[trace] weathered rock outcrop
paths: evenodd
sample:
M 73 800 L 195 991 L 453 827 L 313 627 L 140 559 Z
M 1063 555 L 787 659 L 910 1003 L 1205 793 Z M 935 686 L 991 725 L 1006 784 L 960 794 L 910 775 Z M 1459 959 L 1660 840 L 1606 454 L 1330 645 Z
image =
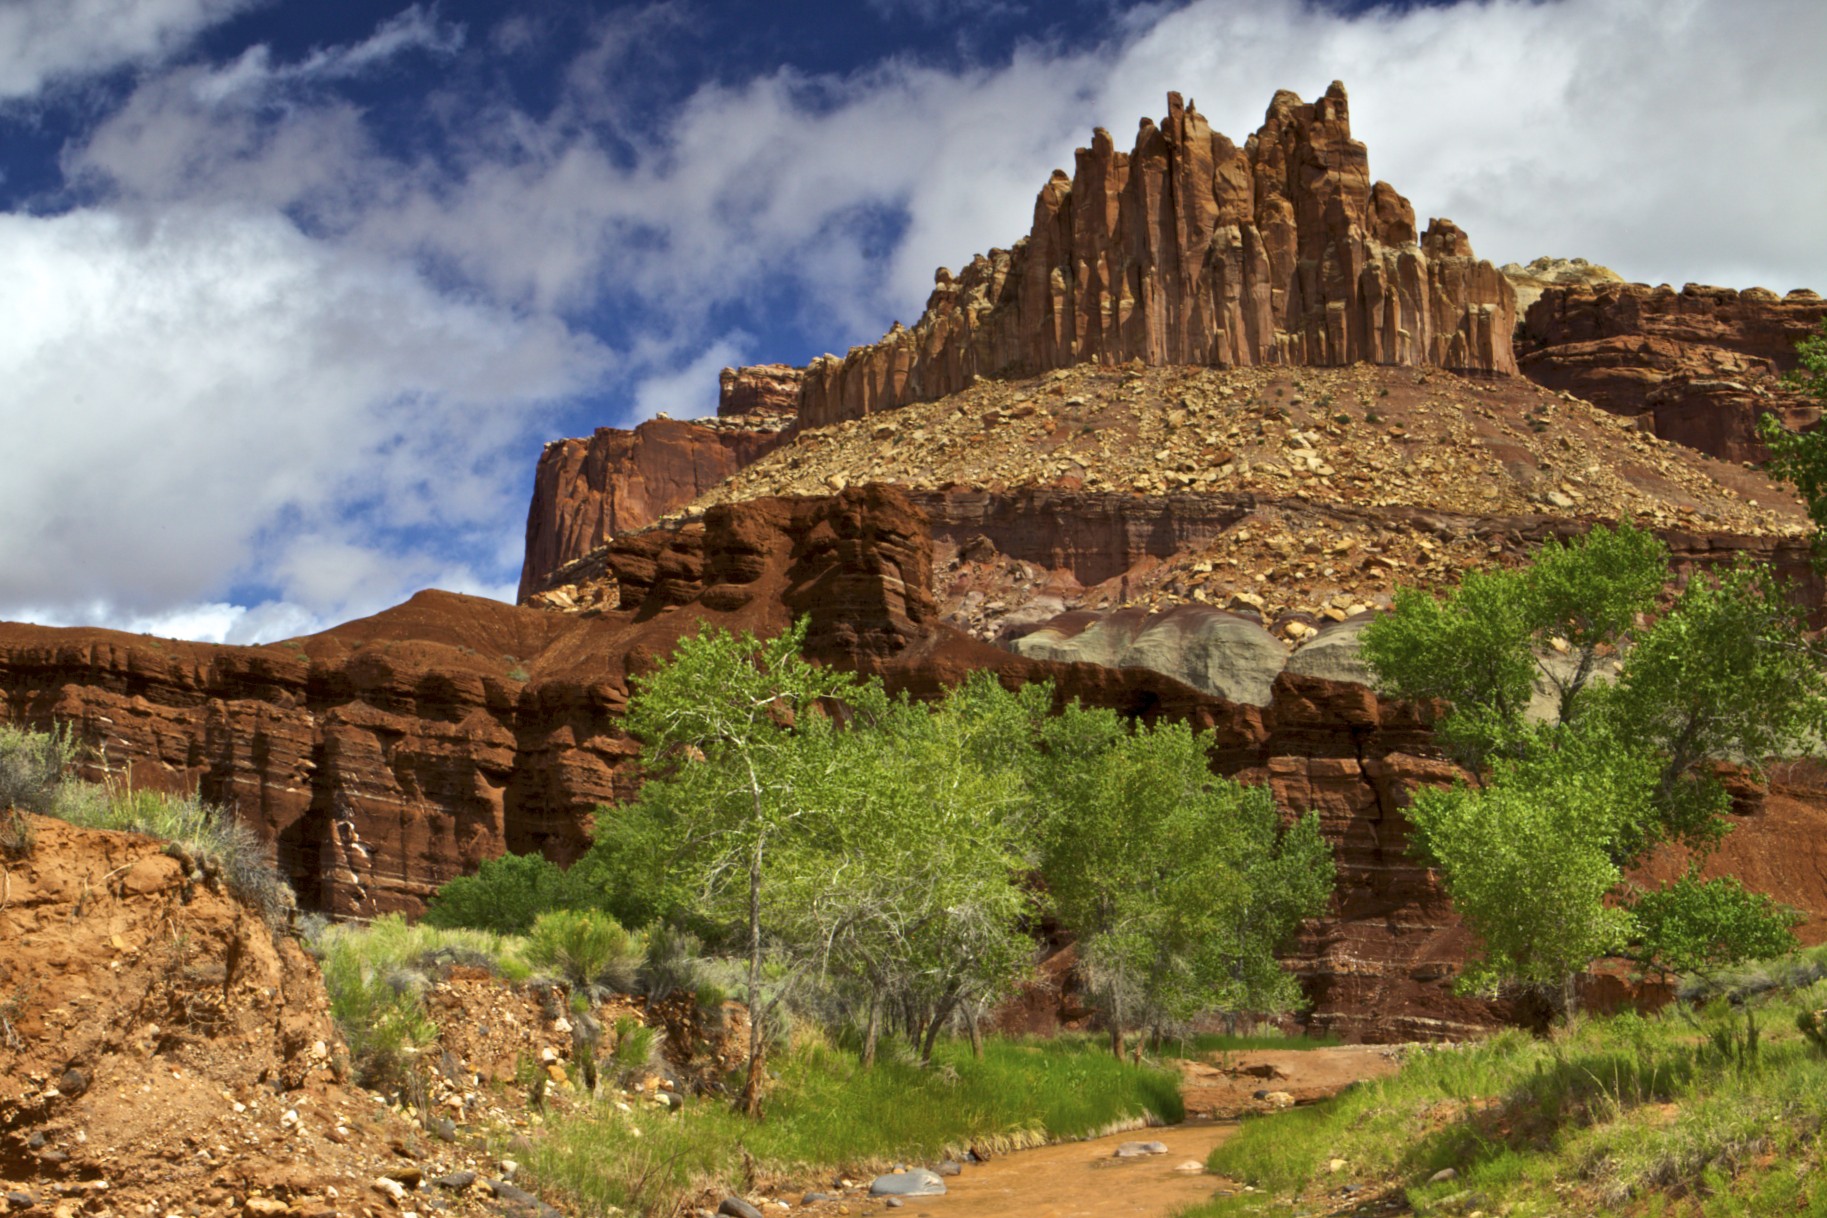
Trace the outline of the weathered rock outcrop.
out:
M 723 369 L 720 375 L 719 417 L 732 417 L 755 414 L 771 416 L 790 415 L 796 410 L 803 376 L 803 369 L 783 364 L 767 364 Z
M 878 343 L 814 361 L 807 369 L 799 410 L 803 425 L 818 426 L 957 392 L 977 376 L 1020 376 L 1083 362 L 1216 365 L 1385 363 L 1500 374 L 1515 370 L 1510 341 L 1515 319 L 1513 288 L 1494 267 L 1473 257 L 1467 236 L 1448 220 L 1436 220 L 1418 237 L 1413 207 L 1387 183 L 1371 181 L 1365 147 L 1351 137 L 1345 88 L 1337 83 L 1311 104 L 1284 90 L 1272 100 L 1263 125 L 1240 149 L 1173 93 L 1161 125 L 1145 120 L 1128 155 L 1100 128 L 1070 177 L 1058 170 L 1038 196 L 1031 233 L 1013 248 L 976 257 L 957 277 L 942 269 L 923 315 L 910 330 L 898 325 Z
M 1551 288 L 1593 287 L 1626 282 L 1616 272 L 1578 257 L 1567 259 L 1542 256 L 1525 265 L 1511 262 L 1499 268 L 1516 292 L 1517 314 L 1519 321 L 1543 293 Z
M 1525 315 L 1516 340 L 1520 371 L 1545 387 L 1571 393 L 1617 414 L 1634 417 L 1657 435 L 1731 461 L 1762 461 L 1769 453 L 1755 434 L 1758 416 L 1772 412 L 1790 427 L 1810 425 L 1820 417 L 1818 406 L 1781 384 L 1780 375 L 1796 367 L 1795 343 L 1815 329 L 1827 312 L 1827 301 L 1812 291 L 1799 290 L 1782 297 L 1758 287 L 1742 291 L 1689 284 L 1679 292 L 1665 285 L 1601 284 L 1547 288 Z
M 1216 733 L 1215 763 L 1226 773 L 1271 784 L 1285 809 L 1317 811 L 1339 854 L 1340 884 L 1332 913 L 1308 929 L 1290 959 L 1314 1000 L 1313 1027 L 1365 1040 L 1462 1034 L 1491 1021 L 1494 1008 L 1453 996 L 1449 984 L 1469 942 L 1429 874 L 1407 855 L 1403 807 L 1414 784 L 1451 778 L 1414 709 L 1379 701 L 1367 688 L 1284 670 L 1261 707 L 1228 702 L 1146 669 L 1031 660 L 981 643 L 940 623 L 929 579 L 932 539 L 924 513 L 896 488 L 863 487 L 820 499 L 765 499 L 714 508 L 699 522 L 617 538 L 592 557 L 618 585 L 619 604 L 584 615 L 556 614 L 443 593 L 423 593 L 397 608 L 307 639 L 252 649 L 179 643 L 104 631 L 0 626 L 0 720 L 37 724 L 64 721 L 132 782 L 194 788 L 231 806 L 273 842 L 306 903 L 343 915 L 416 908 L 434 885 L 507 848 L 572 859 L 586 842 L 595 806 L 633 794 L 635 746 L 619 730 L 631 671 L 640 672 L 704 622 L 770 634 L 805 614 L 816 658 L 881 674 L 890 686 L 926 698 L 985 668 L 1010 685 L 1049 679 L 1059 696 L 1146 718 L 1180 719 Z M 1782 804 L 1781 832 L 1821 835 L 1822 802 Z M 1804 867 L 1779 896 L 1811 909 L 1827 908 L 1827 898 Z M 1762 837 L 1756 808 L 1732 840 L 1739 851 L 1789 850 Z
M 620 534 L 643 528 L 687 503 L 745 465 L 770 451 L 779 441 L 780 431 L 658 418 L 641 423 L 633 429 L 598 428 L 590 438 L 548 442 L 539 459 L 527 522 L 527 541 L 519 594 L 525 598 L 542 577 Z

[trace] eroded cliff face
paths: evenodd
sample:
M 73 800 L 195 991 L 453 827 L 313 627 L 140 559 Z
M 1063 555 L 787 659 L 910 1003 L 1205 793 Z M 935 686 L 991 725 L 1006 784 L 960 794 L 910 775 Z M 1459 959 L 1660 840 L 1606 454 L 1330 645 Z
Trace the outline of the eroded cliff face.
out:
M 1306 929 L 1290 958 L 1314 1002 L 1313 1027 L 1360 1040 L 1458 1035 L 1489 1024 L 1503 1012 L 1451 994 L 1451 982 L 1469 942 L 1431 876 L 1408 856 L 1404 807 L 1415 784 L 1451 780 L 1416 709 L 1381 701 L 1366 688 L 1291 671 L 1276 677 L 1266 706 L 1237 705 L 1150 671 L 1023 659 L 944 625 L 930 584 L 933 538 L 926 514 L 900 489 L 873 485 L 822 498 L 763 499 L 712 508 L 700 522 L 618 538 L 591 558 L 617 586 L 617 604 L 583 614 L 558 614 L 432 591 L 377 616 L 294 642 L 251 649 L 180 643 L 102 631 L 0 626 L 0 718 L 29 724 L 67 723 L 133 783 L 202 788 L 272 839 L 306 903 L 339 915 L 417 909 L 435 885 L 508 848 L 568 860 L 585 848 L 595 806 L 634 793 L 636 746 L 620 732 L 630 673 L 643 671 L 705 622 L 770 634 L 805 614 L 816 659 L 881 675 L 891 687 L 929 698 L 983 668 L 1010 685 L 1051 680 L 1059 696 L 1141 717 L 1183 720 L 1216 733 L 1215 764 L 1246 781 L 1268 781 L 1289 815 L 1315 810 L 1338 853 L 1340 881 L 1332 912 Z M 1761 830 L 1769 800 L 1753 808 L 1731 843 L 1738 852 L 1781 854 L 1784 901 L 1827 909 L 1817 870 Z M 1821 801 L 1791 800 L 1769 819 L 1776 833 L 1822 839 Z
M 1759 415 L 1771 412 L 1791 428 L 1813 425 L 1821 415 L 1817 404 L 1783 384 L 1780 376 L 1796 366 L 1795 342 L 1813 332 L 1827 313 L 1827 302 L 1813 291 L 1797 290 L 1782 297 L 1761 288 L 1738 290 L 1689 284 L 1678 292 L 1667 286 L 1603 283 L 1547 288 L 1528 310 L 1516 336 L 1520 371 L 1547 388 L 1568 392 L 1618 414 L 1635 418 L 1654 434 L 1730 461 L 1763 461 L 1769 454 L 1755 432 Z
M 524 598 L 544 574 L 624 533 L 644 528 L 685 504 L 779 444 L 780 426 L 721 425 L 715 421 L 681 421 L 658 417 L 632 429 L 600 428 L 588 439 L 564 439 L 547 443 L 539 459 L 527 521 L 527 542 L 519 593 Z
M 1514 291 L 1498 270 L 1474 257 L 1467 236 L 1448 220 L 1436 220 L 1418 237 L 1412 206 L 1387 183 L 1371 183 L 1365 147 L 1351 137 L 1346 92 L 1338 82 L 1312 104 L 1285 90 L 1273 98 L 1262 128 L 1239 148 L 1174 93 L 1160 126 L 1145 119 L 1127 155 L 1102 128 L 1078 155 L 1073 176 L 1057 171 L 1037 198 L 1032 229 L 1014 248 L 976 257 L 957 277 L 941 269 L 924 313 L 911 329 L 897 327 L 877 343 L 814 361 L 806 370 L 799 411 L 803 425 L 818 426 L 957 392 L 977 376 L 1022 376 L 1083 362 L 1236 366 L 1264 364 L 1344 365 L 1358 360 L 1496 374 L 1513 372 Z

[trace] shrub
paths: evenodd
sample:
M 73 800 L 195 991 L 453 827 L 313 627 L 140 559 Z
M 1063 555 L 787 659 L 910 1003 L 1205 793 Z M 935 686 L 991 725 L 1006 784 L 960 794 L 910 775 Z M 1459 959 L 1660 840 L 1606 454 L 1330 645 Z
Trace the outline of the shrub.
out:
M 218 878 L 230 892 L 259 911 L 269 924 L 278 925 L 295 906 L 295 898 L 258 837 L 226 810 L 204 802 L 197 794 L 179 795 L 113 785 L 96 785 L 65 777 L 77 751 L 71 735 L 61 727 L 45 733 L 0 726 L 0 810 L 10 810 L 0 818 L 0 849 L 17 855 L 30 849 L 32 832 L 19 809 L 51 816 L 81 827 L 146 834 L 168 842 L 167 852 L 180 859 L 193 879 Z
M 418 1056 L 437 1037 L 437 1026 L 424 1009 L 423 996 L 431 981 L 426 971 L 448 962 L 483 965 L 516 981 L 529 975 L 519 955 L 519 941 L 485 932 L 410 925 L 398 914 L 380 917 L 366 927 L 310 921 L 306 945 L 320 962 L 335 1021 L 348 1047 L 355 1076 L 364 1085 L 415 1096 L 426 1081 Z
M 702 943 L 697 936 L 686 930 L 663 924 L 649 932 L 645 956 L 640 972 L 640 985 L 649 999 L 658 1003 L 676 992 L 702 989 L 702 973 L 698 958 Z
M 423 921 L 441 928 L 468 928 L 504 934 L 526 934 L 540 915 L 558 910 L 586 908 L 592 904 L 582 886 L 566 870 L 537 854 L 509 854 L 482 863 L 474 875 L 456 877 L 441 886 L 429 901 Z
M 60 729 L 43 734 L 0 725 L 0 809 L 17 809 L 49 815 L 74 751 L 69 735 Z
M 527 949 L 527 961 L 537 968 L 552 970 L 575 991 L 594 995 L 604 992 L 633 992 L 643 947 L 640 937 L 629 932 L 607 914 L 593 910 L 553 912 L 539 916 L 532 926 Z

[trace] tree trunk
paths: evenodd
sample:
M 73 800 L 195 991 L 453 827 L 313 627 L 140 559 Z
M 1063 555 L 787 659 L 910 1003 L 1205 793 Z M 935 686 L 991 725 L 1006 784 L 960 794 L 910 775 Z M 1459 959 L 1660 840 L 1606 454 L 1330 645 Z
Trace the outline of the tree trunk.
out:
M 869 1001 L 862 1048 L 861 1063 L 864 1067 L 870 1067 L 875 1063 L 881 1016 L 879 998 L 872 995 Z
M 743 1110 L 750 1118 L 759 1117 L 761 1109 L 760 1100 L 764 1070 L 763 1014 L 760 999 L 762 954 L 761 950 L 760 903 L 762 840 L 758 831 L 751 861 L 749 892 L 749 964 L 747 984 L 747 997 L 751 1027 L 748 1070 L 742 1097 Z
M 1124 1055 L 1124 1035 L 1123 1030 L 1119 1022 L 1112 1018 L 1109 1023 L 1108 1030 L 1111 1050 L 1115 1058 L 1120 1062 Z
M 938 1003 L 927 1026 L 922 1046 L 921 1061 L 922 1065 L 930 1065 L 937 1037 L 958 1004 L 957 992 L 954 988 Z
M 980 1023 L 980 1015 L 975 1003 L 966 1006 L 965 1014 L 967 1027 L 972 1053 L 975 1059 L 981 1060 L 984 1056 L 983 1041 Z

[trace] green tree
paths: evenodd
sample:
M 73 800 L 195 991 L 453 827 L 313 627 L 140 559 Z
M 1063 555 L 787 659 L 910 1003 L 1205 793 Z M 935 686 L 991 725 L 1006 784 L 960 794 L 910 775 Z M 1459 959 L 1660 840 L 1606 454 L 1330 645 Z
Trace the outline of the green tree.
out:
M 1769 473 L 1794 485 L 1807 505 L 1815 527 L 1816 565 L 1827 564 L 1827 431 L 1818 426 L 1808 431 L 1790 432 L 1774 414 L 1764 414 L 1759 421 L 1760 435 L 1772 452 L 1768 465 Z M 1816 334 L 1805 337 L 1797 343 L 1798 367 L 1787 378 L 1792 385 L 1827 407 L 1827 318 L 1823 319 Z
M 764 891 L 776 881 L 791 883 L 796 870 L 808 865 L 803 843 L 816 835 L 815 814 L 823 810 L 813 795 L 825 775 L 805 743 L 831 730 L 817 703 L 848 691 L 852 678 L 814 665 L 800 655 L 807 625 L 803 622 L 767 642 L 713 628 L 680 642 L 669 661 L 636 682 L 627 717 L 628 730 L 646 745 L 644 761 L 660 782 L 648 784 L 647 803 L 662 802 L 674 837 L 674 858 L 688 867 L 702 902 L 716 910 L 740 909 L 748 966 L 746 995 L 751 1017 L 749 1060 L 741 1104 L 750 1115 L 758 1115 L 765 1068 L 763 965 L 769 928 L 764 917 Z
M 1541 987 L 1569 1010 L 1576 976 L 1595 957 L 1622 953 L 1666 972 L 1699 958 L 1693 944 L 1707 943 L 1714 963 L 1792 941 L 1786 914 L 1761 898 L 1697 878 L 1646 894 L 1625 883 L 1625 874 L 1661 843 L 1676 839 L 1704 856 L 1726 831 L 1729 800 L 1715 772 L 1718 759 L 1754 766 L 1770 756 L 1810 748 L 1823 729 L 1827 690 L 1819 659 L 1804 639 L 1805 618 L 1767 568 L 1746 564 L 1692 577 L 1671 608 L 1645 631 L 1632 624 L 1651 606 L 1668 571 L 1652 538 L 1623 526 L 1545 552 L 1530 569 L 1485 578 L 1509 585 L 1510 593 L 1428 606 L 1412 595 L 1399 599 L 1396 613 L 1367 630 L 1367 656 L 1384 692 L 1412 696 L 1417 690 L 1449 702 L 1440 733 L 1474 771 L 1479 786 L 1418 792 L 1412 812 L 1419 850 L 1437 867 L 1456 907 L 1482 941 L 1483 955 L 1463 981 L 1469 989 L 1519 984 Z M 1460 620 L 1483 613 L 1501 622 L 1484 633 L 1513 640 L 1502 671 L 1512 675 L 1555 638 L 1568 650 L 1553 717 L 1532 725 L 1522 717 L 1513 688 L 1501 698 L 1490 694 L 1491 653 L 1458 653 L 1441 641 L 1480 635 Z M 1620 656 L 1617 681 L 1607 688 L 1589 681 L 1600 656 Z
M 1043 728 L 1046 746 L 1037 762 L 1038 792 L 1048 813 L 1042 868 L 1054 914 L 1075 937 L 1084 976 L 1119 1057 L 1128 1029 L 1171 1027 L 1204 1012 L 1281 1011 L 1299 1003 L 1298 987 L 1273 954 L 1301 920 L 1319 914 L 1333 886 L 1333 861 L 1312 814 L 1285 828 L 1265 788 L 1247 787 L 1211 773 L 1208 737 L 1178 723 L 1126 730 L 1116 715 L 1073 707 Z
M 1518 754 L 1526 745 L 1525 718 L 1538 680 L 1555 694 L 1555 720 L 1569 723 L 1579 715 L 1601 658 L 1627 644 L 1638 616 L 1652 609 L 1667 578 L 1667 550 L 1658 538 L 1626 521 L 1611 529 L 1599 527 L 1577 540 L 1545 544 L 1529 568 L 1469 573 L 1443 600 L 1417 589 L 1398 589 L 1394 612 L 1372 622 L 1361 635 L 1364 659 L 1376 675 L 1379 689 L 1390 697 L 1447 702 L 1452 712 L 1436 726 L 1443 747 L 1478 777 L 1493 756 Z
M 881 1020 L 898 1007 L 906 1030 L 928 1061 L 939 1033 L 955 1013 L 962 1013 L 978 1047 L 977 1017 L 1028 969 L 1034 945 L 1023 927 L 1035 901 L 1025 878 L 1033 863 L 1033 832 L 1021 783 L 1000 730 L 1009 698 L 982 673 L 930 708 L 886 697 L 871 688 L 853 703 L 853 729 L 839 736 L 843 815 L 832 822 L 825 867 L 809 876 L 799 904 L 808 924 L 802 936 L 821 945 L 822 961 L 864 996 L 864 1061 L 872 1062 Z

